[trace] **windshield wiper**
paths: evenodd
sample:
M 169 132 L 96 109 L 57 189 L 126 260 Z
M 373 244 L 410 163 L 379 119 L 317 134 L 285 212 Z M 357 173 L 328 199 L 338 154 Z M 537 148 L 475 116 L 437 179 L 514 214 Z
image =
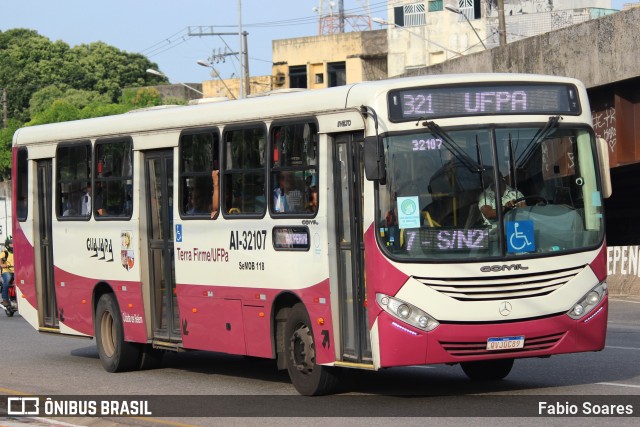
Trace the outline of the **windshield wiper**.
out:
M 532 155 L 533 155 L 538 144 L 549 136 L 558 126 L 559 122 L 562 118 L 561 116 L 551 116 L 547 122 L 545 126 L 539 129 L 525 148 L 523 152 L 516 161 L 516 165 L 522 165 L 527 163 Z
M 438 125 L 432 121 L 427 121 L 423 123 L 430 131 L 433 134 L 441 139 L 443 144 L 454 156 L 458 160 L 471 172 L 481 173 L 483 169 L 481 164 L 474 163 L 456 142 Z

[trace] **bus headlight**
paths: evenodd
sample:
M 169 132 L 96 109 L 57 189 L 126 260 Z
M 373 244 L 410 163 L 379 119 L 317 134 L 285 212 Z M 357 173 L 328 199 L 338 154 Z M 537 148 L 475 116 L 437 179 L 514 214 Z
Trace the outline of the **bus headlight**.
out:
M 418 308 L 404 301 L 389 296 L 384 294 L 379 293 L 375 296 L 379 306 L 385 311 L 394 317 L 419 329 L 426 331 L 432 331 L 440 324 L 438 322 L 425 312 Z
M 583 317 L 591 311 L 596 305 L 600 303 L 607 293 L 607 286 L 606 282 L 601 282 L 576 303 L 566 314 L 572 319 L 577 320 Z

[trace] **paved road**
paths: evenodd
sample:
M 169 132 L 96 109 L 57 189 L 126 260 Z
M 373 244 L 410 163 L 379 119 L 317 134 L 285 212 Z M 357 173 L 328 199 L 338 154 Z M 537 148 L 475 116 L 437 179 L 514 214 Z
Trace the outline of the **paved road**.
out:
M 168 354 L 160 369 L 120 374 L 107 374 L 100 365 L 94 341 L 38 334 L 17 314 L 13 319 L 0 315 L 0 358 L 4 372 L 0 377 L 0 394 L 34 394 L 48 396 L 71 395 L 123 395 L 133 398 L 138 395 L 193 395 L 193 398 L 173 398 L 166 406 L 179 405 L 222 413 L 254 417 L 140 419 L 136 418 L 65 418 L 65 422 L 77 425 L 105 426 L 120 425 L 224 425 L 295 426 L 329 424 L 350 426 L 363 425 L 364 419 L 352 415 L 376 415 L 366 421 L 366 425 L 424 425 L 426 420 L 417 416 L 482 414 L 488 407 L 494 414 L 497 408 L 505 414 L 523 414 L 537 407 L 539 401 L 570 403 L 587 395 L 600 402 L 607 394 L 609 403 L 634 404 L 635 418 L 589 418 L 588 425 L 637 425 L 640 407 L 640 297 L 611 300 L 607 346 L 603 352 L 555 356 L 549 359 L 526 359 L 517 361 L 512 372 L 505 381 L 481 384 L 468 381 L 459 366 L 445 366 L 398 368 L 377 372 L 349 371 L 341 395 L 325 398 L 298 397 L 285 372 L 276 371 L 273 361 L 203 352 Z M 478 423 L 502 426 L 546 424 L 562 426 L 584 424 L 585 418 L 493 418 L 478 418 Z M 0 419 L 0 426 L 50 425 L 48 420 Z M 469 425 L 469 419 L 444 417 L 434 420 L 439 425 Z M 312 413 L 314 418 L 279 417 Z M 333 415 L 341 417 L 320 418 Z

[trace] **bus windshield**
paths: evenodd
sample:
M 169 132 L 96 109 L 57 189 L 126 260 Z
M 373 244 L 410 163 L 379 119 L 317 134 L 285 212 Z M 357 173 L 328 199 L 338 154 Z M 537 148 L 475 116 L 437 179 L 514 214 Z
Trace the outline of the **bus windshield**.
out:
M 570 252 L 599 244 L 603 238 L 602 198 L 597 177 L 597 161 L 593 133 L 586 127 L 558 127 L 552 118 L 548 124 L 532 127 L 488 127 L 443 130 L 433 124 L 419 133 L 388 135 L 383 138 L 387 171 L 386 181 L 379 186 L 376 224 L 380 245 L 392 258 L 400 260 L 459 260 L 529 256 L 537 254 Z

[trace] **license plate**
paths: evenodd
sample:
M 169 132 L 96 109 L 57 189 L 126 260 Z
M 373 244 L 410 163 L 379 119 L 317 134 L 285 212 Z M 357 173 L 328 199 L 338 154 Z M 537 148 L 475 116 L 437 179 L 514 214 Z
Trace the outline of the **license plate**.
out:
M 487 343 L 486 349 L 489 351 L 502 350 L 519 349 L 524 348 L 524 336 L 513 336 L 509 337 L 496 337 L 488 338 Z

